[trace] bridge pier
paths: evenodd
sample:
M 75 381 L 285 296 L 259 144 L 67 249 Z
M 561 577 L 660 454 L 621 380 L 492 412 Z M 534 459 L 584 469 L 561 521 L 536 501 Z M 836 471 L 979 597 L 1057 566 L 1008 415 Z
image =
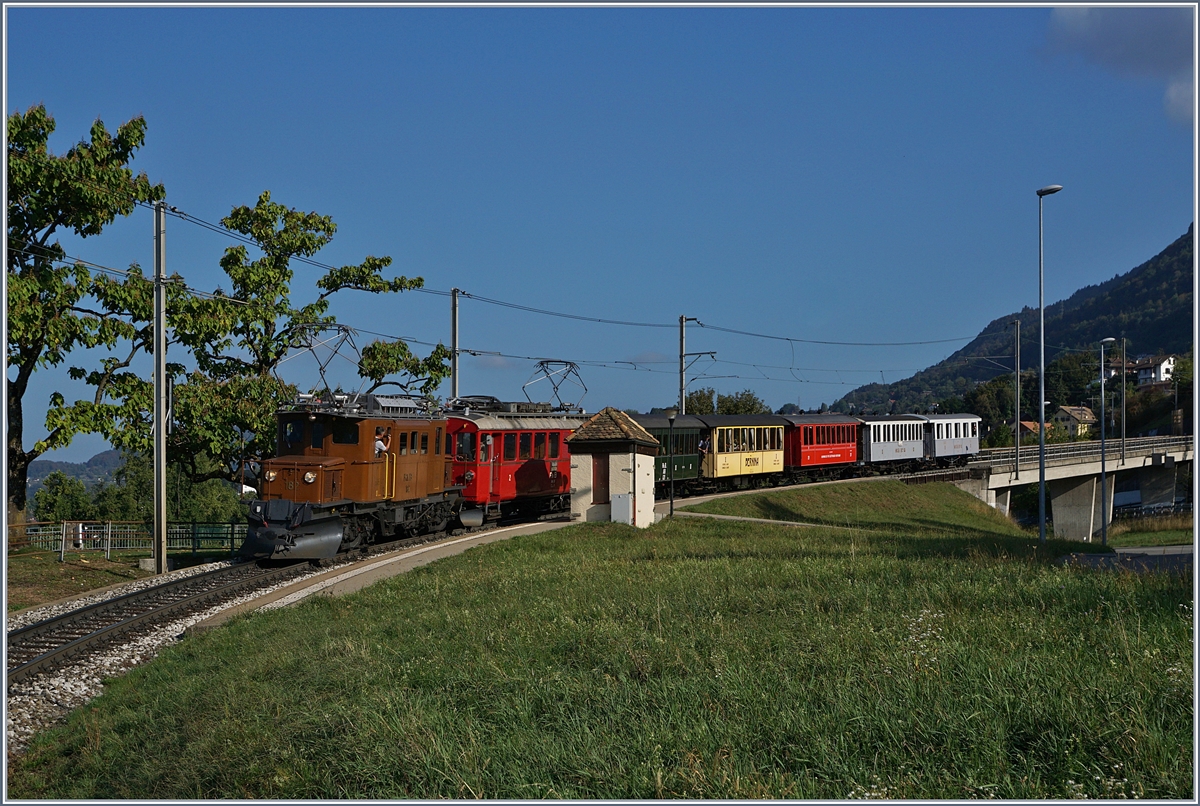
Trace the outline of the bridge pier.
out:
M 994 491 L 994 497 L 995 503 L 991 505 L 1006 516 L 1010 516 L 1011 493 L 1011 489 L 1003 489 Z
M 1174 504 L 1176 491 L 1176 475 L 1174 461 L 1168 465 L 1164 464 L 1141 468 L 1139 482 L 1141 494 L 1141 506 L 1147 506 L 1162 504 Z
M 1048 480 L 1047 487 L 1051 502 L 1055 538 L 1088 542 L 1099 538 L 1103 523 L 1111 523 L 1115 482 L 1115 476 L 1111 474 L 1106 477 L 1106 511 L 1102 512 L 1099 476 L 1091 475 Z

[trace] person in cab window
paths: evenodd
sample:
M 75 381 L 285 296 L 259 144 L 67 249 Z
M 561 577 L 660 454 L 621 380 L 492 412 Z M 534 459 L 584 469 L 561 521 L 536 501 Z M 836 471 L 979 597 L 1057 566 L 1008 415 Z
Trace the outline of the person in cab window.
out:
M 375 431 L 375 441 L 374 445 L 376 457 L 382 457 L 388 450 L 390 446 L 391 433 L 389 428 L 385 431 L 384 427 L 377 427 Z

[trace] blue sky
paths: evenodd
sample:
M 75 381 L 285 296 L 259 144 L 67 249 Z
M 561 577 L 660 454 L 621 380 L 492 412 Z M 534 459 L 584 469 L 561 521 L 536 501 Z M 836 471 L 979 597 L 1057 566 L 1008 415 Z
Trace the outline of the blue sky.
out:
M 582 316 L 671 325 L 683 314 L 715 326 L 815 341 L 894 342 L 970 338 L 994 318 L 1037 302 L 1037 188 L 1056 182 L 1066 190 L 1046 201 L 1046 302 L 1136 267 L 1185 232 L 1195 213 L 1193 20 L 1191 9 L 905 8 L 9 8 L 6 15 L 6 112 L 43 102 L 59 124 L 51 148 L 63 152 L 99 117 L 111 128 L 138 114 L 148 119 L 147 141 L 133 165 L 166 186 L 169 204 L 211 222 L 269 189 L 277 202 L 333 216 L 339 234 L 316 258 L 330 264 L 358 263 L 366 254 L 393 256 L 395 273 L 423 277 L 428 285 Z M 583 365 L 586 409 L 666 406 L 677 397 L 678 328 L 625 327 L 554 318 L 464 299 L 460 308 L 462 348 L 585 362 L 636 362 L 637 370 Z M 687 351 L 716 351 L 720 364 L 700 359 L 689 374 L 725 393 L 751 388 L 772 406 L 830 403 L 863 382 L 898 380 L 944 358 L 967 340 L 903 347 L 839 347 L 748 338 L 689 325 Z M 379 298 L 351 293 L 333 305 L 342 322 L 371 331 L 449 344 L 449 301 L 422 292 Z M 109 266 L 152 265 L 151 213 L 141 209 L 94 238 L 63 241 L 69 253 Z M 230 239 L 168 218 L 167 265 L 197 289 L 222 285 L 217 261 Z M 519 358 L 465 356 L 460 391 L 520 400 L 534 363 Z M 40 372 L 25 399 L 26 445 L 41 436 L 42 409 L 52 390 L 85 397 L 63 369 Z M 46 458 L 81 461 L 107 446 L 93 436 Z M 298 264 L 293 299 L 305 300 L 320 270 Z M 286 365 L 297 383 L 311 383 L 313 362 L 300 358 Z

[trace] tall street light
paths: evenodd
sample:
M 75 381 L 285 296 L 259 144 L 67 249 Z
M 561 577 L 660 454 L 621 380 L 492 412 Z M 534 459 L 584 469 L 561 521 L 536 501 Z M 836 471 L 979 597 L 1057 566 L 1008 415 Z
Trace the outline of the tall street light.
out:
M 1039 408 L 1039 544 L 1044 546 L 1046 542 L 1046 495 L 1045 472 L 1045 324 L 1044 289 L 1043 226 L 1043 198 L 1064 189 L 1062 185 L 1049 185 L 1036 191 L 1039 201 L 1039 312 L 1040 324 L 1039 328 L 1040 346 L 1039 379 L 1039 400 L 1044 403 Z
M 669 422 L 668 455 L 670 482 L 670 497 L 669 514 L 673 519 L 674 509 L 674 453 L 673 426 L 679 410 L 673 407 L 667 409 L 666 412 Z
M 1108 513 L 1105 452 L 1105 382 L 1106 378 L 1104 352 L 1105 345 L 1115 344 L 1116 338 L 1105 338 L 1100 341 L 1100 387 L 1101 409 L 1100 417 L 1101 439 L 1101 507 L 1102 545 L 1107 545 L 1107 527 Z
M 1015 396 L 1014 400 L 1015 406 L 1014 439 L 1014 479 L 1019 480 L 1020 440 L 1020 320 L 1018 319 L 1012 322 L 1016 329 L 1015 342 Z

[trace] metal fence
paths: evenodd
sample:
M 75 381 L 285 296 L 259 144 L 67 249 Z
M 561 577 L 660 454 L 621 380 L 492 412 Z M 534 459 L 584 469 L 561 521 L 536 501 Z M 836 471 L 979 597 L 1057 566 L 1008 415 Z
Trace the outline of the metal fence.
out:
M 1113 508 L 1113 521 L 1131 521 L 1189 515 L 1193 514 L 1193 503 L 1188 501 L 1177 501 L 1172 504 L 1142 505 L 1132 505 Z
M 103 551 L 108 558 L 112 552 L 143 551 L 149 553 L 153 546 L 153 536 L 145 523 L 139 522 L 33 522 L 9 525 L 8 550 L 23 548 L 56 552 L 61 556 L 67 551 Z M 247 526 L 244 521 L 240 523 L 168 523 L 167 552 L 198 552 L 228 551 L 231 555 L 246 537 Z

